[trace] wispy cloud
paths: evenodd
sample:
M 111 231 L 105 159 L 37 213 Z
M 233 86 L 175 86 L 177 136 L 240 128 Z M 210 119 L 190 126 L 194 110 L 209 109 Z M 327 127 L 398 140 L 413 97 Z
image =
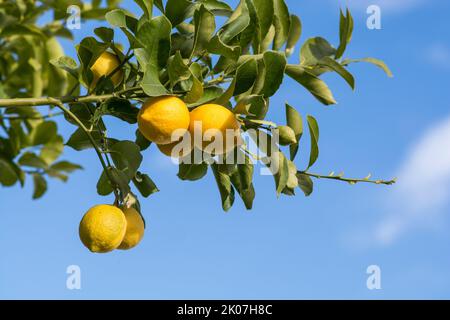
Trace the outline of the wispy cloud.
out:
M 442 68 L 449 70 L 450 70 L 450 47 L 442 43 L 435 43 L 428 48 L 425 55 L 428 62 L 437 67 Z
M 420 6 L 421 5 L 428 4 L 433 1 L 431 0 L 374 0 L 337 0 L 343 6 L 348 6 L 351 8 L 362 9 L 364 10 L 371 5 L 376 5 L 380 7 L 382 11 L 400 13 Z
M 372 238 L 377 244 L 386 245 L 390 244 L 406 233 L 415 229 L 426 228 L 434 225 L 446 211 L 445 209 L 450 199 L 450 116 L 427 131 L 409 153 L 398 174 L 399 182 L 385 207 L 390 214 L 385 216 L 371 234 Z

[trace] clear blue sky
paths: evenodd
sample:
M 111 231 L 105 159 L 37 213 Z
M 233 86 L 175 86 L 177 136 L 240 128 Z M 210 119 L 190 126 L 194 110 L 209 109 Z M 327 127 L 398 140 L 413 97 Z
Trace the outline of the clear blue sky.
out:
M 354 58 L 372 56 L 384 59 L 396 75 L 390 80 L 378 69 L 370 65 L 356 65 L 351 68 L 357 79 L 357 88 L 354 93 L 335 75 L 325 77 L 340 104 L 330 107 L 323 107 L 295 83 L 287 79 L 271 104 L 270 116 L 275 120 L 283 120 L 285 100 L 297 107 L 303 115 L 311 114 L 317 117 L 321 129 L 320 158 L 314 170 L 322 173 L 345 171 L 348 176 L 364 176 L 371 171 L 375 177 L 388 178 L 399 175 L 400 183 L 393 187 L 361 185 L 354 186 L 318 180 L 312 197 L 276 198 L 272 178 L 256 175 L 257 196 L 253 211 L 247 213 L 239 201 L 228 214 L 222 212 L 218 193 L 211 173 L 202 181 L 193 183 L 181 182 L 176 176 L 177 168 L 153 148 L 146 150 L 142 170 L 149 173 L 162 191 L 141 202 L 148 226 L 141 245 L 127 252 L 119 251 L 102 255 L 93 254 L 84 248 L 78 238 L 78 224 L 85 211 L 96 204 L 113 202 L 97 195 L 95 186 L 101 170 L 94 152 L 66 150 L 64 157 L 83 165 L 86 169 L 73 175 L 68 184 L 52 181 L 47 195 L 40 201 L 31 201 L 31 182 L 23 190 L 18 187 L 0 190 L 0 298 L 84 299 L 97 298 L 151 299 L 282 298 L 292 299 L 309 298 L 450 298 L 450 205 L 450 92 L 449 88 L 450 66 L 450 2 L 441 0 L 416 1 L 410 0 L 366 2 L 382 4 L 382 30 L 367 30 L 365 6 L 354 6 L 355 32 L 347 56 Z M 292 12 L 302 17 L 304 29 L 302 40 L 320 34 L 337 44 L 339 5 L 338 0 L 287 0 Z M 66 287 L 66 267 L 73 264 L 81 266 L 82 289 L 70 291 Z M 380 266 L 382 290 L 369 291 L 366 287 L 366 267 L 374 264 Z M 110 134 L 122 138 L 132 137 L 136 128 L 108 119 Z M 76 43 L 91 32 L 98 23 L 86 23 L 75 33 Z M 63 123 L 59 128 L 67 138 L 75 128 Z M 305 142 L 299 166 L 304 165 L 308 146 Z M 65 42 L 68 54 L 74 56 L 73 45 Z

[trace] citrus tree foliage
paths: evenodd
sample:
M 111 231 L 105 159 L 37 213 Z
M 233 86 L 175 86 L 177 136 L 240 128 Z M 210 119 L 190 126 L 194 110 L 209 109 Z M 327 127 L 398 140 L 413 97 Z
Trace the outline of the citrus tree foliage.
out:
M 107 130 L 103 118 L 108 115 L 122 120 L 128 126 L 135 125 L 140 105 L 149 97 L 172 95 L 182 98 L 191 109 L 206 103 L 216 103 L 234 110 L 241 124 L 241 132 L 254 128 L 270 140 L 275 128 L 280 135 L 279 148 L 260 151 L 269 156 L 276 152 L 279 169 L 274 175 L 277 194 L 294 195 L 298 187 L 307 197 L 313 190 L 313 178 L 327 178 L 351 183 L 364 182 L 390 185 L 393 181 L 345 178 L 341 175 L 317 175 L 309 171 L 319 157 L 319 128 L 317 120 L 311 114 L 303 118 L 293 105 L 271 105 L 286 114 L 286 123 L 276 124 L 266 118 L 270 99 L 278 90 L 287 77 L 294 79 L 302 89 L 307 91 L 323 105 L 334 105 L 336 101 L 331 90 L 321 78 L 324 73 L 335 73 L 353 89 L 356 81 L 348 68 L 353 63 L 368 62 L 380 67 L 390 76 L 390 71 L 383 62 L 372 58 L 350 59 L 344 55 L 352 37 L 353 21 L 350 11 L 341 12 L 337 42 L 332 44 L 321 36 L 305 40 L 298 51 L 294 49 L 301 37 L 302 27 L 300 18 L 290 12 L 284 0 L 241 0 L 237 8 L 231 8 L 225 1 L 215 0 L 135 0 L 141 9 L 140 17 L 118 7 L 120 1 L 106 1 L 106 8 L 99 0 L 88 4 L 78 1 L 61 0 L 45 1 L 21 0 L 16 1 L 2 0 L 0 4 L 0 143 L 0 183 L 5 186 L 23 185 L 29 176 L 34 182 L 34 198 L 39 198 L 46 192 L 48 177 L 66 181 L 69 173 L 82 167 L 60 158 L 65 146 L 80 151 L 90 149 L 97 153 L 103 167 L 97 186 L 98 193 L 104 196 L 114 193 L 117 203 L 139 204 L 134 193 L 147 197 L 159 190 L 148 175 L 140 171 L 142 152 L 151 145 L 137 130 L 135 141 L 121 141 L 114 138 L 114 132 Z M 251 208 L 256 193 L 253 183 L 254 167 L 250 152 L 243 146 L 237 150 L 250 160 L 243 164 L 225 165 L 214 163 L 180 164 L 178 176 L 182 180 L 192 181 L 202 179 L 210 168 L 216 180 L 225 211 L 232 206 L 236 196 L 241 197 L 246 207 Z M 67 7 L 73 3 L 80 6 L 83 19 L 106 20 L 104 24 L 76 45 L 77 57 L 65 56 L 58 38 L 72 39 L 72 34 L 65 26 Z M 101 78 L 94 87 L 91 67 L 100 55 L 108 50 L 119 57 L 125 77 L 119 87 L 112 84 L 111 76 Z M 309 160 L 307 168 L 297 168 L 295 162 L 302 136 L 309 136 L 311 151 L 301 150 Z M 59 135 L 57 126 L 51 117 L 62 115 L 74 128 L 73 134 L 66 139 Z M 54 20 L 43 26 L 36 21 L 49 12 Z M 114 41 L 117 31 L 125 34 L 128 43 L 119 44 Z M 291 65 L 286 58 L 299 51 L 297 62 Z

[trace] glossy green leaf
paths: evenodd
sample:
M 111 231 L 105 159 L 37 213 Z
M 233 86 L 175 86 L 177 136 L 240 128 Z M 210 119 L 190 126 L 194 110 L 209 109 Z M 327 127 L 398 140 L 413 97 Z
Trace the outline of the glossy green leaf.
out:
M 291 56 L 294 52 L 295 47 L 301 36 L 302 32 L 302 26 L 301 21 L 299 17 L 295 15 L 291 15 L 291 21 L 289 33 L 285 51 L 287 56 Z
M 191 58 L 195 56 L 203 54 L 207 48 L 210 41 L 214 33 L 215 29 L 215 20 L 214 15 L 203 6 L 199 6 L 201 7 L 195 12 L 194 17 L 195 32 L 194 35 L 194 43 Z
M 133 178 L 133 182 L 137 189 L 138 189 L 142 196 L 146 197 L 146 198 L 153 194 L 157 192 L 159 192 L 159 190 L 156 185 L 153 181 L 147 174 L 143 174 L 139 172 L 137 172 L 135 178 Z
M 168 0 L 166 5 L 165 12 L 166 17 L 168 18 L 172 25 L 172 26 L 176 26 L 185 20 L 188 16 L 189 9 L 191 5 L 191 2 L 187 0 Z
M 313 66 L 317 64 L 326 57 L 333 57 L 336 53 L 336 49 L 332 47 L 330 43 L 326 39 L 319 37 L 314 37 L 316 38 L 311 38 L 306 41 L 303 45 L 300 52 L 300 57 L 301 65 L 306 66 Z
M 50 169 L 63 172 L 70 173 L 74 172 L 74 171 L 83 169 L 83 167 L 77 164 L 72 163 L 68 161 L 60 161 L 50 166 Z
M 297 143 L 291 145 L 290 148 L 290 159 L 292 162 L 295 158 L 297 154 L 299 147 L 299 143 L 303 134 L 303 121 L 301 116 L 295 108 L 286 103 L 286 118 L 287 124 L 294 132 Z
M 354 26 L 354 23 L 353 18 L 349 10 L 347 8 L 346 15 L 343 14 L 342 10 L 340 10 L 340 44 L 336 52 L 336 54 L 335 58 L 337 59 L 341 58 L 351 40 Z
M 316 120 L 313 116 L 308 115 L 307 118 L 308 125 L 311 138 L 311 149 L 309 162 L 308 166 L 306 170 L 307 170 L 314 165 L 314 164 L 317 160 L 319 155 L 319 149 L 318 145 L 319 139 L 319 129 L 318 124 Z
M 274 0 L 274 21 L 273 21 L 275 28 L 275 35 L 273 47 L 274 51 L 281 49 L 283 45 L 287 42 L 289 35 L 291 19 L 288 8 L 284 0 Z
M 326 105 L 336 104 L 336 102 L 331 91 L 325 82 L 324 82 L 316 76 L 312 74 L 299 65 L 287 65 L 286 70 L 286 74 L 298 82 L 303 86 L 322 103 Z
M 224 211 L 228 211 L 234 203 L 235 197 L 235 193 L 234 189 L 232 185 L 230 176 L 219 171 L 217 164 L 212 164 L 211 167 L 218 187 L 220 194 L 222 202 L 222 207 Z
M 268 51 L 264 53 L 263 57 L 265 69 L 265 74 L 264 85 L 261 92 L 265 97 L 271 97 L 277 92 L 283 81 L 286 65 L 287 62 L 284 53 L 276 52 L 272 51 Z
M 140 152 L 140 147 L 133 142 L 129 141 L 119 141 L 111 146 L 109 149 L 111 157 L 114 163 L 118 169 L 124 172 L 129 179 L 133 178 L 140 166 L 143 158 Z
M 185 163 L 181 163 L 180 162 L 178 175 L 179 179 L 186 181 L 194 181 L 202 179 L 207 173 L 207 168 L 208 168 L 207 164 L 203 163 L 199 164 L 192 163 L 192 164 Z
M 18 162 L 21 166 L 34 167 L 32 168 L 44 169 L 48 166 L 46 162 L 37 155 L 34 153 L 30 152 L 26 152 L 19 158 Z
M 324 57 L 319 63 L 320 65 L 325 66 L 329 68 L 339 74 L 349 85 L 354 91 L 355 88 L 355 80 L 352 74 L 345 69 L 342 65 L 333 59 L 328 57 Z
M 352 59 L 344 60 L 342 63 L 342 65 L 348 65 L 352 63 L 365 62 L 370 63 L 382 69 L 389 77 L 393 77 L 393 73 L 392 72 L 386 64 L 382 61 L 378 59 L 372 58 L 364 58 L 360 59 Z
M 33 174 L 33 181 L 34 185 L 33 198 L 35 200 L 40 198 L 46 193 L 47 189 L 47 182 L 43 176 L 39 174 Z

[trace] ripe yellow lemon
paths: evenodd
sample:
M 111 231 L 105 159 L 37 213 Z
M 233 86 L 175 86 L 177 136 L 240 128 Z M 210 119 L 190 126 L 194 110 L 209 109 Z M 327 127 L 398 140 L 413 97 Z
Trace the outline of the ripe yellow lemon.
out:
M 171 96 L 164 96 L 162 97 L 152 98 L 146 101 L 142 107 L 138 115 L 138 124 L 140 132 L 150 141 L 163 145 L 172 143 L 172 134 L 177 133 L 179 138 L 185 133 L 189 127 L 190 119 L 189 111 L 186 104 L 179 98 Z
M 157 146 L 160 151 L 160 152 L 169 157 L 176 158 L 182 158 L 187 156 L 191 153 L 193 149 L 193 144 L 189 142 L 191 141 L 186 141 L 182 139 L 179 139 L 181 140 L 169 144 L 163 145 L 157 145 Z M 176 150 L 174 149 L 177 148 Z
M 98 253 L 103 253 L 111 251 L 117 248 L 121 243 L 125 235 L 127 227 L 127 221 L 123 212 L 117 207 L 110 205 L 97 205 L 88 210 L 82 219 L 79 226 L 79 235 L 82 242 L 90 251 Z
M 115 54 L 108 52 L 103 52 L 91 67 L 90 69 L 93 74 L 93 79 L 91 85 L 92 88 L 94 88 L 101 77 L 110 75 L 120 64 L 120 60 Z M 111 76 L 111 80 L 115 87 L 119 85 L 122 81 L 124 76 L 123 70 L 118 70 Z
M 126 233 L 121 243 L 118 248 L 122 250 L 127 250 L 137 246 L 142 239 L 144 235 L 144 228 L 145 230 L 144 222 L 141 216 L 137 210 L 133 208 L 124 208 L 123 211 L 127 221 Z
M 220 105 L 214 104 L 205 104 L 191 111 L 191 120 L 189 128 L 191 136 L 194 141 L 195 146 L 207 153 L 213 153 L 217 155 L 223 154 L 229 152 L 237 146 L 241 144 L 242 140 L 239 132 L 240 126 L 234 113 L 228 109 Z M 215 140 L 220 139 L 219 142 Z M 214 148 L 213 152 L 210 151 Z

